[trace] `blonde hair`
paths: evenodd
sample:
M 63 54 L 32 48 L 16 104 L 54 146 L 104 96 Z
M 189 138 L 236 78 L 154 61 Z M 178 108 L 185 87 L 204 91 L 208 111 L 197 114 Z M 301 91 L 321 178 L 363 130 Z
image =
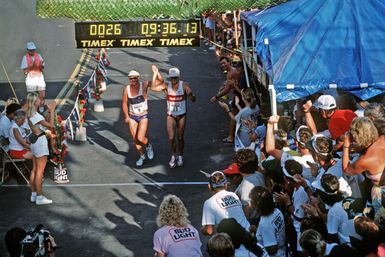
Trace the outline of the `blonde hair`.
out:
M 26 110 L 27 117 L 30 117 L 34 115 L 36 111 L 34 107 L 34 105 L 36 101 L 38 98 L 38 94 L 34 92 L 32 93 L 28 93 L 27 96 L 26 105 L 27 103 L 27 112 Z
M 159 214 L 157 218 L 157 225 L 160 227 L 168 225 L 169 226 L 183 227 L 190 223 L 188 219 L 189 214 L 185 206 L 180 198 L 174 195 L 169 194 L 165 196 L 159 208 Z
M 250 107 L 253 108 L 257 107 L 256 106 L 256 100 L 253 90 L 251 88 L 247 88 L 243 90 L 242 89 L 242 94 L 245 100 L 250 103 Z
M 358 117 L 354 119 L 353 120 L 351 124 L 350 131 L 350 132 L 352 136 L 355 143 L 361 147 L 367 148 L 368 147 L 374 142 L 378 139 L 378 132 L 372 121 L 367 117 Z
M 326 247 L 326 243 L 323 239 L 320 233 L 315 230 L 311 229 L 308 230 L 306 230 L 301 234 L 299 242 L 300 241 L 301 246 L 306 252 L 310 257 L 324 257 L 325 255 Z

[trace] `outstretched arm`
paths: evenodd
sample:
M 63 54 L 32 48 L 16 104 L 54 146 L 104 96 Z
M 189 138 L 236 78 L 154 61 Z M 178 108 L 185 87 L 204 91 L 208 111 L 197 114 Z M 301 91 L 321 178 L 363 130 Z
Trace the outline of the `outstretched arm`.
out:
M 279 160 L 281 159 L 282 155 L 282 150 L 275 149 L 274 127 L 274 124 L 278 123 L 279 119 L 279 116 L 277 115 L 270 117 L 267 124 L 266 137 L 266 143 L 265 148 L 266 152 L 274 157 Z
M 303 110 L 305 114 L 305 118 L 306 124 L 310 129 L 312 131 L 313 135 L 317 134 L 317 130 L 316 125 L 313 118 L 311 114 L 312 103 L 309 99 L 303 106 Z
M 193 102 L 197 101 L 196 100 L 196 96 L 193 93 L 187 82 L 184 82 L 184 90 L 188 98 Z
M 162 76 L 159 72 L 158 68 L 156 65 L 152 65 L 152 69 L 153 73 L 152 81 L 150 89 L 154 91 L 161 91 L 165 90 L 167 86 L 164 82 L 164 78 Z

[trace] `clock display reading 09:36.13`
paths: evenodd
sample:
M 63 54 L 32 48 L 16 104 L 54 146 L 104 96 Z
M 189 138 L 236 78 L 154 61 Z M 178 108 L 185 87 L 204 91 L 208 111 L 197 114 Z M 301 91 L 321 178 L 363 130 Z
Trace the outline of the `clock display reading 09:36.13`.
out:
M 195 34 L 198 32 L 199 26 L 198 22 L 193 21 L 180 23 L 182 22 L 176 22 L 164 21 L 162 22 L 143 22 L 139 24 L 138 33 L 140 35 L 145 35 L 143 36 L 149 35 L 164 34 L 162 35 L 183 34 Z

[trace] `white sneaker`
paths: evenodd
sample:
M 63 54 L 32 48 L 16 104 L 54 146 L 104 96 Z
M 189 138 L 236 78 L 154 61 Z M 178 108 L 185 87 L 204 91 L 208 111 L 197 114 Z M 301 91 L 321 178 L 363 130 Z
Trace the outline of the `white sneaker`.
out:
M 178 155 L 177 160 L 176 166 L 181 167 L 182 167 L 184 163 L 183 158 L 183 156 L 179 156 Z
M 53 201 L 49 199 L 42 195 L 43 196 L 37 196 L 36 199 L 36 204 L 39 205 L 51 204 Z
M 36 201 L 36 196 L 32 196 L 31 194 L 30 199 L 30 201 L 33 203 L 37 202 Z
M 152 160 L 154 157 L 154 153 L 152 145 L 149 143 L 148 144 L 146 147 L 146 149 L 147 157 L 150 159 L 148 160 Z
M 174 155 L 173 154 L 169 162 L 170 169 L 171 168 L 175 168 L 176 164 L 176 159 Z
M 216 50 L 216 46 L 212 45 L 214 46 L 209 47 L 209 50 Z
M 136 165 L 137 167 L 141 167 L 142 166 L 144 161 L 146 158 L 144 154 L 142 155 L 141 155 L 139 159 L 136 161 Z

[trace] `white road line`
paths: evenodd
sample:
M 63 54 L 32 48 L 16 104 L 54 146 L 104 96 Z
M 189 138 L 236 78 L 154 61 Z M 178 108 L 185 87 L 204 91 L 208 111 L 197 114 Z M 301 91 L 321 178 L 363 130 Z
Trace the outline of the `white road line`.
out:
M 175 186 L 180 185 L 207 185 L 207 182 L 142 182 L 144 183 L 136 182 L 130 182 L 126 183 L 105 183 L 101 184 L 95 183 L 97 184 L 47 184 L 42 186 L 45 187 L 96 187 L 106 187 L 125 186 L 164 186 L 171 185 Z M 27 185 L 1 185 L 1 187 L 30 187 Z

